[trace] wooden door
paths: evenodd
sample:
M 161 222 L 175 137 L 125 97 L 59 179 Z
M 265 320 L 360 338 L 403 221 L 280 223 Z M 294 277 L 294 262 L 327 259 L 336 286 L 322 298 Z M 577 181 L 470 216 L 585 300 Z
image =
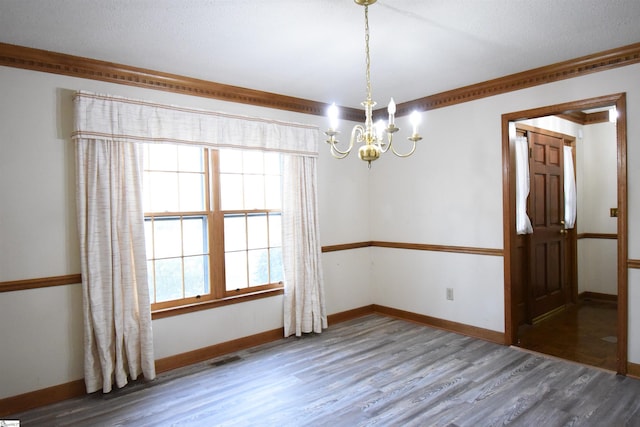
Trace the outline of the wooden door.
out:
M 535 319 L 566 304 L 567 288 L 565 272 L 565 244 L 566 232 L 564 225 L 563 138 L 534 132 L 528 132 L 530 152 L 530 193 L 528 210 L 534 230 L 530 237 L 529 257 L 530 256 L 529 306 L 531 319 Z
M 563 152 L 564 141 L 558 137 L 535 132 L 528 132 L 528 138 L 531 155 L 530 164 L 531 190 L 529 200 L 529 214 L 534 229 L 529 240 L 530 272 L 529 291 L 529 301 L 530 315 L 533 320 L 566 304 L 565 250 L 564 205 Z

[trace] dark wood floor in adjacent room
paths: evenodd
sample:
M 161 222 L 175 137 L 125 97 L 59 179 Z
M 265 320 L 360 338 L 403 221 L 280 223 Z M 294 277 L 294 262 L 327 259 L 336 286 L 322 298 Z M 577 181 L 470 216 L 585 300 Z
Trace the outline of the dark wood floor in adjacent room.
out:
M 527 349 L 613 371 L 616 371 L 617 331 L 617 307 L 615 301 L 606 301 L 591 299 L 581 299 L 579 303 L 568 307 L 564 310 L 532 326 L 525 326 L 520 329 L 518 346 Z
M 63 402 L 17 415 L 23 426 L 279 426 L 490 426 L 505 425 L 528 426 L 605 426 L 640 425 L 640 381 L 583 365 L 459 335 L 388 317 L 370 315 L 332 326 L 322 334 L 283 340 L 233 354 L 224 358 L 165 373 L 151 383 L 139 383 L 107 395 L 96 394 Z

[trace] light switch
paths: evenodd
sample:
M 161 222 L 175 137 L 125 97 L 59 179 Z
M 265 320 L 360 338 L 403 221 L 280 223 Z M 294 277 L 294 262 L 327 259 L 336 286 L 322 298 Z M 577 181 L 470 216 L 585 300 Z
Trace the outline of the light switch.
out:
M 618 217 L 618 208 L 610 208 L 610 217 Z

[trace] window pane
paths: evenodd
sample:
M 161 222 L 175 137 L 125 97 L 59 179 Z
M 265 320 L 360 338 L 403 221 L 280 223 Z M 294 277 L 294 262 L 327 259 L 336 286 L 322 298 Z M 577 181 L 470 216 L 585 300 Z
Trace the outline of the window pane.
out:
M 184 212 L 203 211 L 205 207 L 204 180 L 204 175 L 199 173 L 180 173 L 179 175 L 180 205 L 180 211 Z
M 243 183 L 242 175 L 237 175 L 221 174 L 220 178 L 221 196 L 220 194 L 221 204 L 221 210 L 241 210 L 244 208 L 243 199 Z
M 180 256 L 182 253 L 182 248 L 180 224 L 180 220 L 177 218 L 156 218 L 154 221 L 154 253 L 156 258 L 163 258 L 176 256 Z
M 219 164 L 220 172 L 225 173 L 242 173 L 242 151 L 238 150 L 226 149 L 220 149 L 219 152 Z
M 142 144 L 143 160 L 143 170 L 148 170 L 149 168 L 150 154 L 149 155 L 150 144 Z
M 284 280 L 282 260 L 282 250 L 280 247 L 270 248 L 270 282 L 273 283 L 281 282 Z
M 195 147 L 180 145 L 182 146 L 178 146 L 178 170 L 188 172 L 204 172 L 204 152 L 202 147 Z
M 208 252 L 208 246 L 206 222 L 206 217 L 187 217 L 183 219 L 183 256 L 207 254 Z
M 266 209 L 281 209 L 281 183 L 280 176 L 265 176 L 266 205 Z
M 268 152 L 264 154 L 265 174 L 272 175 L 281 175 L 281 157 L 279 153 Z
M 267 218 L 266 214 L 253 214 L 247 216 L 248 244 L 247 243 L 248 249 L 267 248 L 268 246 L 268 237 Z
M 224 243 L 225 251 L 230 252 L 230 251 L 245 250 L 246 248 L 246 224 L 244 215 L 224 215 Z
M 226 290 L 233 290 L 247 288 L 247 260 L 245 251 L 241 251 L 239 252 L 231 252 L 225 254 L 225 266 L 226 286 Z
M 178 178 L 176 173 L 168 172 L 150 172 L 149 177 L 150 183 L 149 187 L 151 203 L 150 212 L 175 212 L 179 210 L 178 187 Z
M 247 150 L 243 152 L 243 172 L 253 174 L 263 174 L 264 170 L 263 157 L 263 153 L 260 151 Z
M 152 224 L 152 220 L 145 218 L 144 225 L 145 223 L 145 241 L 146 259 L 153 259 L 153 243 Z
M 184 258 L 184 271 L 185 297 L 193 297 L 198 295 L 202 295 L 209 292 L 209 283 L 207 259 L 206 256 L 193 256 Z
M 269 263 L 268 250 L 264 249 L 257 250 L 252 250 L 248 251 L 249 271 L 249 286 L 256 286 L 269 283 Z
M 161 302 L 181 298 L 183 297 L 182 282 L 182 264 L 180 258 L 169 258 L 171 259 L 155 260 L 156 292 L 156 302 Z
M 150 260 L 148 261 L 147 262 L 147 273 L 149 293 L 150 300 L 151 304 L 156 302 L 155 297 L 154 268 L 154 261 Z
M 164 144 L 155 144 L 147 144 L 148 150 L 149 169 L 159 171 L 177 171 L 178 145 Z
M 264 179 L 264 175 L 244 175 L 244 203 L 245 209 L 265 209 Z
M 282 244 L 281 213 L 269 213 L 269 246 L 273 247 L 274 246 L 281 246 Z

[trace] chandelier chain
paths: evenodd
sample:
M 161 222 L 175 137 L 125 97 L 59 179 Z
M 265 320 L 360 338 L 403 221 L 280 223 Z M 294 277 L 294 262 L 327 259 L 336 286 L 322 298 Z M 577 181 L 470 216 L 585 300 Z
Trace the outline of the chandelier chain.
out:
M 368 5 L 365 5 L 365 42 L 366 64 L 366 83 L 367 97 L 367 101 L 372 101 L 372 96 L 370 74 L 370 61 L 369 38 L 369 32 L 368 9 Z

